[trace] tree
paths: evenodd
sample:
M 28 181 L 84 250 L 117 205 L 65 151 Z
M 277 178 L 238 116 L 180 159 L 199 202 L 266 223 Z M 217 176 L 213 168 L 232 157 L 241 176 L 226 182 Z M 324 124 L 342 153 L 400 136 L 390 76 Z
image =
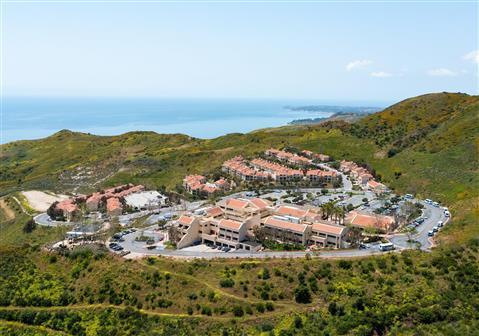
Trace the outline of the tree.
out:
M 181 234 L 179 230 L 176 226 L 170 226 L 168 230 L 169 240 L 175 244 L 179 242 L 181 238 Z
M 412 238 L 414 238 L 412 237 L 418 233 L 416 228 L 413 226 L 409 226 L 411 227 L 407 227 L 405 231 L 408 238 L 408 244 L 412 245 L 414 242 Z
M 305 304 L 313 302 L 312 301 L 312 299 L 311 294 L 309 289 L 306 285 L 302 284 L 300 284 L 295 290 L 295 302 Z
M 36 225 L 37 225 L 35 221 L 31 218 L 25 224 L 23 228 L 23 232 L 26 233 L 31 233 L 34 229 L 35 231 Z
M 260 226 L 257 226 L 253 228 L 253 230 L 254 236 L 257 242 L 263 243 L 266 239 L 267 237 L 267 233 L 265 228 Z

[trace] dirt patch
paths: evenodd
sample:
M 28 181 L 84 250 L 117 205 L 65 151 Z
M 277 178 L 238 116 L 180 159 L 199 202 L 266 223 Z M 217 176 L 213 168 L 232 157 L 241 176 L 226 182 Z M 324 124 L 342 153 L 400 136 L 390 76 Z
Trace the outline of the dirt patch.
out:
M 384 150 L 380 151 L 374 153 L 374 157 L 378 159 L 382 159 L 386 157 L 387 156 L 387 152 Z
M 11 220 L 15 218 L 15 213 L 7 204 L 4 199 L 1 199 L 0 202 L 0 208 L 4 214 L 6 219 L 7 220 Z
M 31 190 L 33 191 L 25 191 L 21 193 L 27 200 L 31 208 L 37 211 L 43 212 L 47 210 L 50 206 L 50 205 L 56 201 L 60 201 L 68 198 L 68 196 L 64 195 L 47 194 L 46 192 Z

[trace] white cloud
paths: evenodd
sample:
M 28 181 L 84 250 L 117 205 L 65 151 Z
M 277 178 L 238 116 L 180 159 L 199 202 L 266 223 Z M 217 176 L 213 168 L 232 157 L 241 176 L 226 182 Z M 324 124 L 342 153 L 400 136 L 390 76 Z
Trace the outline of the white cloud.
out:
M 371 71 L 370 76 L 378 78 L 383 78 L 392 77 L 393 75 L 392 73 L 381 71 L 377 71 L 379 72 L 372 72 Z
M 476 51 L 471 51 L 471 52 L 463 56 L 463 59 L 467 60 L 471 60 L 471 61 L 479 64 L 479 50 L 474 50 Z
M 357 60 L 350 62 L 346 65 L 346 70 L 349 71 L 366 67 L 371 64 L 374 63 L 370 60 L 365 59 L 363 60 Z
M 457 74 L 457 73 L 449 69 L 445 68 L 438 68 L 436 69 L 432 69 L 427 72 L 429 76 L 456 76 Z

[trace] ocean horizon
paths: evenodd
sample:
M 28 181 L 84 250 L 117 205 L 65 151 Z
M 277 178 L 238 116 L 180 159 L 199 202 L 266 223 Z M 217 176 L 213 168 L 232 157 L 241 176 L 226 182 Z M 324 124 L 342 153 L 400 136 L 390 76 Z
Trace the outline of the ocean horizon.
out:
M 218 99 L 176 98 L 134 98 L 90 97 L 86 98 L 20 97 L 5 97 L 3 105 L 1 144 L 19 140 L 29 140 L 47 137 L 63 129 L 99 135 L 116 135 L 132 131 L 151 131 L 167 134 L 180 133 L 199 138 L 213 138 L 230 133 L 246 133 L 257 129 L 282 126 L 296 119 L 327 117 L 334 113 L 329 111 L 294 111 L 285 107 L 290 106 L 320 105 L 343 106 L 362 106 L 385 107 L 388 103 L 380 102 L 339 101 L 333 100 Z

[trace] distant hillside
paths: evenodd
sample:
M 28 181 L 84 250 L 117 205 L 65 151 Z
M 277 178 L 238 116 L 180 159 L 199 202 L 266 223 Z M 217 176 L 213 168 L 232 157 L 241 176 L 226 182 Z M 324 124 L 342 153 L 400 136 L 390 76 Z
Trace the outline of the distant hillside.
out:
M 399 192 L 410 192 L 438 199 L 449 204 L 460 201 L 468 215 L 478 196 L 478 162 L 477 158 L 479 97 L 453 93 L 438 93 L 411 98 L 396 104 L 378 113 L 370 115 L 353 124 L 337 121 L 329 122 L 319 125 L 291 126 L 260 130 L 246 134 L 231 134 L 209 140 L 197 139 L 184 135 L 162 135 L 151 132 L 134 132 L 116 136 L 97 136 L 67 131 L 61 131 L 45 139 L 29 141 L 18 141 L 1 146 L 0 189 L 3 193 L 26 188 L 73 190 L 95 189 L 99 186 L 125 182 L 142 183 L 150 187 L 166 186 L 173 189 L 187 173 L 207 173 L 220 166 L 224 160 L 238 154 L 254 155 L 271 146 L 280 147 L 288 145 L 329 154 L 338 159 L 347 159 L 366 162 L 376 169 L 383 181 Z

